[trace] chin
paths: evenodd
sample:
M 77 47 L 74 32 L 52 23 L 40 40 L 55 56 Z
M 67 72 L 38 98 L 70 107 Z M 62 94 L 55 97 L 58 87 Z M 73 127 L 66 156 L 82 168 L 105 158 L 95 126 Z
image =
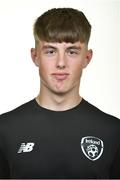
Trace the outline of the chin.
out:
M 70 91 L 68 90 L 52 90 L 54 89 L 50 90 L 55 94 L 58 95 L 62 95 L 60 96 L 64 95 Z

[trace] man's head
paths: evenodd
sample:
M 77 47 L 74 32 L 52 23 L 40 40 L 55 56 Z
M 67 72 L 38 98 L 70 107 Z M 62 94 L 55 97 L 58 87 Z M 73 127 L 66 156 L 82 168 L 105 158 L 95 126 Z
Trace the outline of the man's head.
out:
M 84 43 L 82 42 L 88 43 L 91 31 L 91 26 L 84 14 L 82 12 L 75 9 L 69 8 L 56 8 L 49 10 L 39 17 L 37 19 L 34 25 L 34 35 L 36 46 L 40 39 L 41 40 L 49 42 L 69 42 L 73 43 L 79 41 L 82 43 Z
M 79 88 L 80 79 L 82 72 L 83 68 L 87 66 L 90 61 L 92 57 L 92 50 L 88 50 L 88 43 L 90 36 L 91 26 L 85 16 L 82 12 L 71 8 L 59 8 L 57 9 L 53 9 L 49 10 L 39 17 L 37 19 L 34 25 L 34 29 L 35 47 L 31 49 L 31 54 L 33 61 L 39 68 L 40 77 L 41 81 L 41 86 L 42 88 L 57 94 L 64 94 L 74 89 L 74 90 Z

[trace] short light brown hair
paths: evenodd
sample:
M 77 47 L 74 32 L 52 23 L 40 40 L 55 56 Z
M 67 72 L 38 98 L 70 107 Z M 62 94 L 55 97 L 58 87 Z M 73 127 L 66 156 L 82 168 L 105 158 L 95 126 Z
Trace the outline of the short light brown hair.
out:
M 34 24 L 34 30 L 35 45 L 36 43 L 36 46 L 40 39 L 41 40 L 49 42 L 69 42 L 73 43 L 78 41 L 88 43 L 90 36 L 91 30 L 91 26 L 84 14 L 80 11 L 76 9 L 70 8 L 54 8 L 47 11 L 39 17 L 37 19 Z

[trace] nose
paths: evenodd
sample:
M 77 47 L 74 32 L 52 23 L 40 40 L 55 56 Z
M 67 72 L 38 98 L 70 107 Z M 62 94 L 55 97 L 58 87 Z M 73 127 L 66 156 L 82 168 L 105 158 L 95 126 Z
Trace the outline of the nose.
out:
M 57 57 L 56 67 L 59 69 L 64 69 L 66 67 L 66 63 L 65 54 L 63 53 L 59 53 Z

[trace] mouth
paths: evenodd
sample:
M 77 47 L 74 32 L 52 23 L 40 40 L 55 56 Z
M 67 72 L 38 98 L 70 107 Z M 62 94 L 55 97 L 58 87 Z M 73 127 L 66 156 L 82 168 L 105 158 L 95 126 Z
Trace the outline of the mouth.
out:
M 57 80 L 66 80 L 68 78 L 69 74 L 67 73 L 53 73 L 52 76 Z

